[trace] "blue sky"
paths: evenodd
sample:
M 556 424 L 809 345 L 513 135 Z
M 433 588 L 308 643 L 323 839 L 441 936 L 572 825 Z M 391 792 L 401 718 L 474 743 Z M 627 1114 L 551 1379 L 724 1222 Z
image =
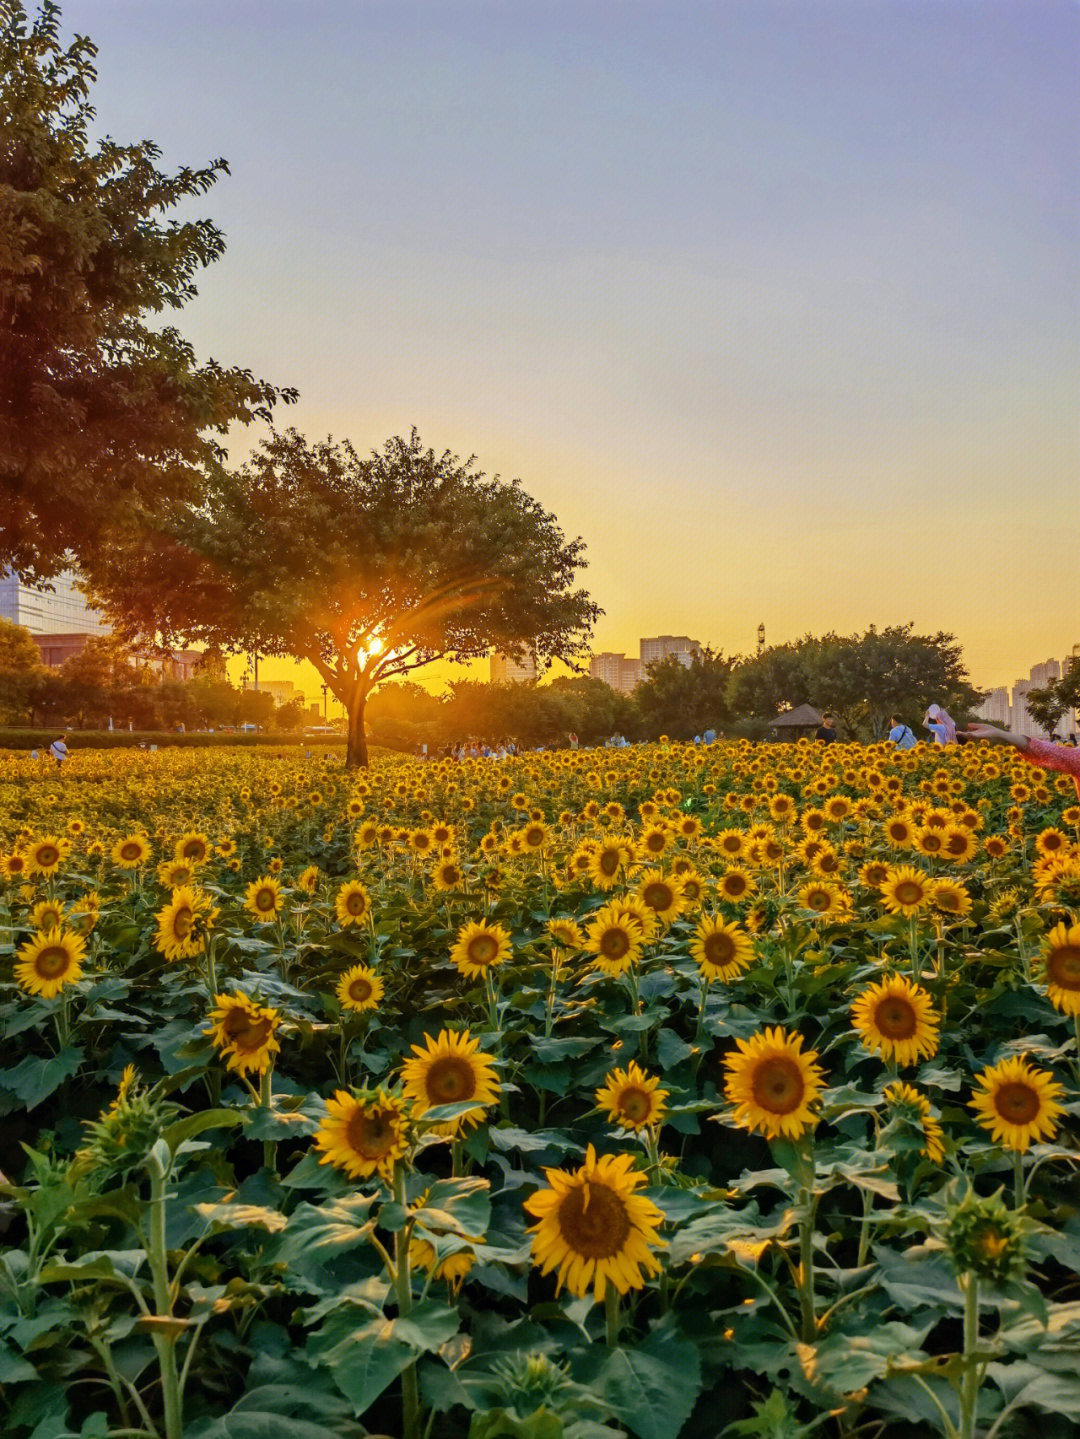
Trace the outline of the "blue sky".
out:
M 233 170 L 203 202 L 229 241 L 181 323 L 201 351 L 301 389 L 290 419 L 312 436 L 350 436 L 363 451 L 416 423 L 427 443 L 477 455 L 484 469 L 515 476 L 589 546 L 587 581 L 605 612 L 596 647 L 634 651 L 641 633 L 689 633 L 730 652 L 751 649 L 759 620 L 771 640 L 906 621 L 959 635 L 978 683 L 1001 684 L 1080 641 L 1076 595 L 1080 236 L 1080 7 L 1072 3 L 891 3 L 398 3 L 84 0 L 64 6 L 65 27 L 87 31 L 99 45 L 98 119 L 117 138 L 153 137 L 172 166 L 226 156 Z

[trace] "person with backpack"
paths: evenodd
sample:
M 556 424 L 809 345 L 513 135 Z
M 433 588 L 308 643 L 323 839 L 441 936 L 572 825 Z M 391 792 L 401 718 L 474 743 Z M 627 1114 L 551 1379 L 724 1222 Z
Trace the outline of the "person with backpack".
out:
M 893 715 L 890 719 L 890 726 L 888 738 L 898 749 L 905 750 L 915 747 L 917 740 L 910 727 Z

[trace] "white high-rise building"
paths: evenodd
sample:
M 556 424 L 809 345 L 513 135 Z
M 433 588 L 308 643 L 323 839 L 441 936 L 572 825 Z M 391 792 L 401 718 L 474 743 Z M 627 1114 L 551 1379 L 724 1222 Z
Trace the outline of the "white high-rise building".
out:
M 670 656 L 676 656 L 684 667 L 689 668 L 695 655 L 700 654 L 702 647 L 701 643 L 687 636 L 662 635 L 653 637 L 641 638 L 639 642 L 640 665 L 643 673 L 648 665 L 662 660 Z
M 535 653 L 524 651 L 519 659 L 500 653 L 493 653 L 490 658 L 490 682 L 495 683 L 518 682 L 535 682 L 538 676 Z
M 998 726 L 1007 726 L 1011 724 L 1011 711 L 1008 686 L 1001 686 L 990 691 L 975 713 L 979 719 Z
M 635 688 L 641 678 L 641 664 L 639 660 L 621 653 L 603 652 L 591 656 L 589 670 L 591 676 L 600 679 L 621 693 L 628 694 Z
M 35 635 L 99 635 L 109 633 L 109 626 L 101 614 L 89 606 L 81 592 L 76 587 L 76 578 L 71 572 L 64 572 L 51 581 L 52 591 L 36 590 L 26 585 L 13 573 L 6 571 L 0 574 L 0 617 L 22 626 Z

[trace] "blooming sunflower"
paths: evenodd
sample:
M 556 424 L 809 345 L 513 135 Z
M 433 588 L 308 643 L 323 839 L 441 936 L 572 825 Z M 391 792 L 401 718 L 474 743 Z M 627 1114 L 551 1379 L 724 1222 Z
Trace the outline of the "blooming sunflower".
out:
M 901 1065 L 912 1064 L 921 1057 L 930 1058 L 937 1052 L 939 1041 L 939 1021 L 934 1013 L 931 995 L 903 976 L 893 976 L 869 987 L 858 996 L 851 1008 L 852 1022 L 867 1048 Z
M 757 890 L 756 882 L 745 868 L 738 866 L 731 866 L 724 870 L 717 882 L 717 894 L 721 899 L 734 903 L 749 897 Z
M 546 927 L 547 934 L 553 943 L 567 949 L 580 950 L 584 948 L 585 942 L 585 936 L 580 926 L 575 920 L 566 918 L 553 918 L 548 920 Z
M 327 1116 L 315 1134 L 315 1148 L 322 1151 L 319 1163 L 331 1165 L 355 1179 L 367 1178 L 377 1173 L 388 1182 L 392 1179 L 395 1162 L 407 1154 L 409 1146 L 407 1113 L 402 1100 L 381 1090 L 354 1095 L 339 1089 L 326 1103 Z
M 435 1247 L 428 1239 L 414 1238 L 409 1243 L 409 1260 L 412 1267 L 430 1275 L 435 1279 L 448 1283 L 452 1291 L 456 1293 L 475 1264 L 475 1254 L 467 1248 L 457 1250 L 439 1262 Z
M 45 932 L 62 928 L 65 912 L 63 903 L 58 900 L 46 900 L 36 904 L 29 915 L 30 921 L 36 931 Z
M 1042 953 L 1048 989 L 1047 994 L 1055 1008 L 1066 1014 L 1080 1015 L 1080 925 L 1069 926 L 1059 922 L 1044 939 Z
M 886 878 L 880 889 L 884 906 L 888 912 L 908 916 L 916 915 L 931 899 L 931 882 L 926 875 L 912 866 L 891 866 Z
M 826 880 L 812 881 L 801 887 L 796 896 L 796 902 L 801 908 L 813 911 L 823 918 L 837 919 L 848 914 L 850 910 L 850 902 L 848 894 L 839 884 Z
M 943 854 L 955 864 L 966 864 L 974 858 L 978 850 L 978 840 L 969 828 L 958 824 L 951 824 L 943 831 Z
M 640 876 L 636 888 L 636 895 L 647 908 L 651 910 L 660 924 L 670 924 L 687 906 L 682 883 L 675 877 L 666 877 L 659 869 L 645 870 Z
M 243 908 L 257 919 L 266 922 L 274 920 L 282 908 L 282 883 L 273 875 L 266 875 L 248 884 L 245 894 Z
M 897 814 L 888 819 L 883 827 L 885 837 L 892 848 L 899 849 L 910 848 L 915 838 L 916 826 L 905 815 Z
M 438 892 L 451 893 L 462 889 L 465 879 L 464 872 L 454 858 L 446 857 L 436 865 L 432 873 L 432 885 Z
M 549 1186 L 526 1199 L 524 1209 L 539 1221 L 528 1231 L 533 1235 L 532 1262 L 546 1275 L 557 1270 L 557 1292 L 565 1285 L 575 1297 L 583 1297 L 592 1287 L 595 1300 L 603 1301 L 609 1285 L 621 1294 L 644 1287 L 643 1271 L 656 1275 L 661 1266 L 653 1251 L 662 1244 L 655 1232 L 663 1222 L 663 1214 L 652 1202 L 634 1193 L 648 1178 L 643 1172 L 635 1171 L 631 1154 L 598 1157 L 590 1144 L 583 1167 L 572 1174 L 553 1169 L 544 1170 Z
M 335 902 L 336 917 L 342 928 L 361 923 L 370 915 L 371 907 L 370 896 L 366 887 L 358 880 L 344 882 L 340 887 Z
M 597 1106 L 606 1112 L 611 1122 L 625 1129 L 639 1131 L 662 1123 L 666 1111 L 665 1102 L 669 1092 L 658 1088 L 659 1078 L 647 1074 L 632 1060 L 626 1070 L 617 1069 L 607 1075 L 605 1085 L 596 1091 Z
M 904 1117 L 918 1125 L 923 1134 L 925 1145 L 920 1152 L 933 1163 L 941 1163 L 944 1158 L 944 1131 L 939 1121 L 933 1116 L 929 1101 L 912 1086 L 902 1081 L 897 1081 L 887 1086 L 882 1095 L 890 1108 L 900 1111 Z
M 512 951 L 510 936 L 501 924 L 470 921 L 460 928 L 449 957 L 462 975 L 468 978 L 482 978 L 491 970 L 511 957 Z
M 56 873 L 63 859 L 70 850 L 70 842 L 50 835 L 30 843 L 25 852 L 26 868 L 31 875 L 51 875 Z
M 159 883 L 166 888 L 175 889 L 191 883 L 195 877 L 196 867 L 186 861 L 182 862 L 175 861 L 164 861 L 157 866 L 156 872 Z
M 706 981 L 733 979 L 749 968 L 754 958 L 754 945 L 750 933 L 736 924 L 730 924 L 715 916 L 704 916 L 698 923 L 689 951 Z
M 644 829 L 638 841 L 638 850 L 642 857 L 648 859 L 655 859 L 660 857 L 666 850 L 671 840 L 671 835 L 666 825 L 662 823 L 654 823 Z
M 605 891 L 614 887 L 624 866 L 630 863 L 633 856 L 633 849 L 627 841 L 613 837 L 597 845 L 589 855 L 587 871 L 595 886 Z
M 241 1073 L 250 1072 L 262 1074 L 272 1065 L 272 1055 L 281 1051 L 275 1033 L 280 1023 L 280 1014 L 276 1009 L 262 1006 L 241 993 L 215 995 L 216 1008 L 210 1012 L 211 1037 L 222 1058 L 227 1060 L 227 1068 Z
M 377 1008 L 384 995 L 384 985 L 382 979 L 369 967 L 363 964 L 357 964 L 343 974 L 337 986 L 337 997 L 343 1009 L 355 1012 L 363 1012 Z
M 640 957 L 645 934 L 640 922 L 628 916 L 614 905 L 610 904 L 599 909 L 586 927 L 585 949 L 592 957 L 591 963 L 609 975 L 617 976 L 627 971 Z
M 1034 1067 L 1021 1057 L 1011 1057 L 983 1070 L 975 1079 L 979 1088 L 970 1103 L 981 1126 L 989 1131 L 994 1141 L 1005 1148 L 1023 1153 L 1035 1142 L 1054 1139 L 1057 1129 L 1057 1119 L 1064 1111 L 1058 1100 L 1063 1096 L 1063 1088 L 1049 1072 Z
M 208 836 L 204 833 L 196 831 L 186 831 L 176 842 L 174 849 L 174 858 L 178 861 L 184 861 L 196 865 L 204 864 L 209 857 L 211 848 Z
M 145 837 L 137 833 L 132 833 L 116 841 L 110 852 L 113 862 L 123 869 L 134 869 L 146 862 L 150 853 L 150 847 Z
M 935 881 L 932 887 L 931 900 L 935 909 L 958 918 L 965 918 L 972 910 L 972 900 L 966 888 L 957 882 L 949 879 L 941 879 Z
M 212 907 L 209 897 L 190 886 L 182 886 L 174 889 L 170 901 L 156 915 L 158 927 L 154 945 L 169 961 L 196 956 L 204 951 L 205 937 L 218 913 L 217 909 Z
M 27 992 L 48 999 L 60 994 L 65 987 L 81 979 L 86 940 L 79 934 L 54 928 L 46 932 L 36 934 L 18 950 L 13 974 L 19 986 Z
M 477 1124 L 483 1117 L 483 1108 L 497 1102 L 500 1086 L 491 1060 L 479 1051 L 479 1040 L 472 1038 L 468 1031 L 455 1032 L 444 1029 L 437 1038 L 426 1037 L 426 1047 L 412 1045 L 413 1058 L 405 1061 L 401 1070 L 405 1095 L 413 1100 L 413 1113 L 418 1117 L 438 1106 L 475 1100 L 477 1106 L 440 1128 L 440 1132 L 457 1133 L 461 1128 Z
M 813 1106 L 823 1086 L 823 1076 L 814 1051 L 802 1051 L 802 1036 L 776 1027 L 765 1029 L 747 1040 L 737 1039 L 738 1052 L 726 1058 L 725 1093 L 735 1108 L 734 1119 L 739 1126 L 762 1134 L 769 1139 L 779 1136 L 795 1140 L 816 1124 Z
M 297 889 L 309 895 L 313 895 L 318 885 L 319 877 L 319 870 L 315 864 L 307 866 L 297 878 Z

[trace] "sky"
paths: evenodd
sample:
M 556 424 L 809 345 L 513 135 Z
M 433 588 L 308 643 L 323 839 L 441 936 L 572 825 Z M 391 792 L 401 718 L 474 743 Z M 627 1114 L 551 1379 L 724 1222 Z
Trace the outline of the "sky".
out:
M 750 653 L 762 622 L 768 643 L 913 621 L 919 632 L 956 634 L 977 685 L 1003 685 L 1079 643 L 1080 425 L 1080 5 L 1073 0 L 732 0 L 728 3 L 403 0 L 67 0 L 64 27 L 90 34 L 99 47 L 94 97 L 101 129 L 120 139 L 153 138 L 169 168 L 227 157 L 231 170 L 200 203 L 227 235 L 227 247 L 177 321 L 199 351 L 300 390 L 300 402 L 281 416 L 313 438 L 350 438 L 363 453 L 416 425 L 426 445 L 477 457 L 483 471 L 514 477 L 588 547 L 584 582 L 603 609 L 593 648 L 636 654 L 640 635 L 683 633 L 731 653 Z

